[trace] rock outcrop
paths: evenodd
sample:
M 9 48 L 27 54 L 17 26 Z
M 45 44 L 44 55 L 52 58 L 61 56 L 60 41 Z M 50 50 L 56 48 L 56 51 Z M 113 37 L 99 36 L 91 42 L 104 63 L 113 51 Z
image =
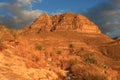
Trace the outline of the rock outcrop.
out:
M 6 26 L 2 25 L 0 25 L 0 40 L 10 40 L 8 41 L 14 40 L 14 38 L 15 34 L 14 36 L 15 31 L 13 30 L 8 29 Z
M 50 16 L 46 14 L 41 15 L 28 27 L 31 29 L 38 29 L 39 33 L 41 31 L 76 31 L 82 33 L 100 33 L 102 32 L 98 29 L 97 25 L 96 25 L 84 16 L 79 14 L 75 14 L 68 12 L 70 13 L 61 14 Z

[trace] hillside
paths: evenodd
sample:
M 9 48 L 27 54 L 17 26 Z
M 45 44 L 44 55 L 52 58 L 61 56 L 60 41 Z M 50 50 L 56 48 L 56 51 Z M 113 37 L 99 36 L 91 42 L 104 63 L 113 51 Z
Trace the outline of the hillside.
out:
M 104 35 L 99 29 L 97 25 L 96 25 L 84 16 L 79 14 L 75 14 L 68 12 L 70 13 L 61 14 L 50 16 L 46 14 L 44 14 L 40 16 L 31 24 L 19 30 L 11 30 L 6 27 L 2 25 L 0 27 L 0 80 L 120 80 L 120 53 L 119 48 L 120 50 L 120 44 L 119 39 L 112 39 L 107 36 Z

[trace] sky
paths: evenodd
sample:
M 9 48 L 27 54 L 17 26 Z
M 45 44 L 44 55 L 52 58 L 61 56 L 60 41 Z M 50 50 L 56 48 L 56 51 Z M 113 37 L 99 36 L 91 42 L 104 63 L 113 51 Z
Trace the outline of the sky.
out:
M 103 33 L 109 36 L 113 37 L 120 36 L 120 0 L 68 0 L 70 1 L 66 0 L 0 0 L 0 23 L 1 25 L 5 25 L 11 28 L 21 28 L 31 23 L 40 15 L 44 13 L 46 13 L 50 15 L 59 14 L 61 14 L 67 12 L 73 12 L 73 13 L 85 15 L 87 17 L 96 24 L 97 24 Z

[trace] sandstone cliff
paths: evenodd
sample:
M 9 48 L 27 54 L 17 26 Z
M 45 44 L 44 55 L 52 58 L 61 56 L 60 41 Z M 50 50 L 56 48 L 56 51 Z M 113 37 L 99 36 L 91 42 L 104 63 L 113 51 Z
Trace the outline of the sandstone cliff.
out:
M 31 29 L 38 29 L 40 31 L 74 31 L 82 33 L 100 33 L 102 32 L 98 29 L 97 25 L 96 25 L 84 16 L 79 14 L 75 14 L 68 12 L 70 13 L 61 14 L 50 16 L 46 14 L 44 14 L 38 17 L 29 27 Z

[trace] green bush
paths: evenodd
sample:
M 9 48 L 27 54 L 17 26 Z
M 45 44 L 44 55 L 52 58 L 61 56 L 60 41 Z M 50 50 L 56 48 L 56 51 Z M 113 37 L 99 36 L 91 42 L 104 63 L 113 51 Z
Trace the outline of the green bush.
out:
M 38 62 L 39 61 L 39 57 L 35 55 L 32 56 L 32 61 L 34 62 Z

